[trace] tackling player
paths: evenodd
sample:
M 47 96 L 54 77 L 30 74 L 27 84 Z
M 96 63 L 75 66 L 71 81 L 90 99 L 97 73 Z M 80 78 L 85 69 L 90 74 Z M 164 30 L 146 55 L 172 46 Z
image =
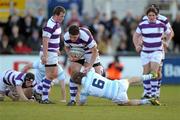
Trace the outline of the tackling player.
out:
M 140 105 L 149 104 L 156 105 L 160 105 L 158 101 L 155 99 L 134 100 L 129 100 L 127 95 L 127 91 L 129 86 L 129 84 L 136 83 L 141 81 L 144 80 L 144 81 L 152 78 L 156 78 L 158 74 L 154 73 L 148 74 L 141 77 L 132 77 L 128 79 L 115 80 L 113 81 L 104 77 L 99 74 L 95 73 L 93 69 L 86 74 L 81 72 L 75 72 L 72 76 L 72 80 L 73 78 L 74 82 L 80 85 L 82 85 L 81 88 L 79 105 L 83 105 L 86 103 L 87 99 L 88 96 L 92 96 L 104 98 L 112 100 L 113 102 L 118 104 L 119 105 Z

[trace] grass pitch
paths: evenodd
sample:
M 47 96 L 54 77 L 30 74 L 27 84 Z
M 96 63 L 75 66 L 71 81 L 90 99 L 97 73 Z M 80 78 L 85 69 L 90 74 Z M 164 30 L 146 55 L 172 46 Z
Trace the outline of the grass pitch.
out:
M 180 86 L 162 86 L 161 91 L 161 102 L 167 105 L 163 106 L 151 106 L 147 105 L 143 106 L 118 106 L 110 101 L 108 100 L 93 97 L 89 97 L 87 104 L 84 106 L 68 106 L 67 107 L 65 103 L 61 103 L 59 102 L 60 96 L 60 90 L 58 86 L 54 86 L 52 90 L 51 95 L 51 100 L 57 103 L 56 104 L 48 105 L 47 105 L 35 103 L 19 102 L 13 102 L 7 98 L 4 102 L 0 102 L 0 120 L 180 120 Z M 143 89 L 142 86 L 134 86 L 130 87 L 128 92 L 129 96 L 129 98 L 140 98 Z M 67 95 L 69 95 L 69 92 L 67 88 Z M 69 99 L 69 96 L 66 98 Z

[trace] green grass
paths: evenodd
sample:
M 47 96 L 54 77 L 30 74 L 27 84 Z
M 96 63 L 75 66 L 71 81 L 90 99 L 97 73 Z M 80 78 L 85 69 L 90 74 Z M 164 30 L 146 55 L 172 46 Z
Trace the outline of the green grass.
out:
M 56 102 L 56 104 L 50 105 L 44 105 L 36 103 L 18 102 L 13 102 L 8 99 L 7 98 L 4 102 L 0 102 L 0 120 L 179 120 L 180 118 L 180 86 L 162 86 L 161 91 L 161 102 L 167 104 L 166 106 L 148 106 L 150 105 L 142 106 L 118 106 L 110 101 L 108 100 L 98 98 L 90 97 L 89 96 L 88 103 L 84 106 L 75 106 L 71 107 L 59 102 L 60 96 L 60 91 L 59 87 L 56 86 L 52 88 L 51 99 Z M 129 94 L 129 98 L 140 98 L 142 91 L 142 86 L 132 86 L 134 87 L 130 87 L 128 94 Z M 68 90 L 67 91 L 67 95 L 69 95 Z

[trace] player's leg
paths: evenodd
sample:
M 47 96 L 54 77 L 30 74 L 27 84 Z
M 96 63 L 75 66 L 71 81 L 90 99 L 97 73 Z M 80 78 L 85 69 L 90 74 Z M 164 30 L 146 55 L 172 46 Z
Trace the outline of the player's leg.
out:
M 151 82 L 150 84 L 151 79 L 146 79 L 148 80 L 144 80 L 143 83 L 144 90 L 143 94 L 142 99 L 147 98 L 151 98 Z M 150 64 L 149 63 L 143 66 L 143 75 L 145 75 L 149 73 L 150 73 Z
M 141 52 L 140 57 L 141 57 L 141 61 L 143 66 L 143 75 L 146 74 L 148 74 L 150 71 L 150 66 L 149 62 L 150 64 L 149 57 L 149 53 Z M 143 85 L 144 89 L 142 97 L 142 99 L 145 98 L 150 98 L 151 96 L 151 86 L 150 81 L 152 80 L 148 79 L 150 80 L 143 81 Z
M 49 94 L 51 86 L 52 79 L 53 81 L 56 77 L 57 79 L 57 70 L 58 72 L 57 65 L 55 64 L 53 65 L 46 65 L 46 76 L 44 80 L 42 82 L 42 102 L 39 103 L 43 103 L 47 104 L 51 103 L 49 100 Z
M 63 70 L 61 66 L 59 64 L 58 67 L 58 78 L 57 78 L 60 84 L 61 94 L 62 97 L 60 101 L 62 102 L 66 102 L 66 94 L 65 81 L 65 75 Z
M 68 104 L 66 105 L 71 106 L 76 104 L 76 97 L 78 90 L 78 85 L 75 83 L 74 82 L 71 77 L 69 82 L 70 96 L 70 100 Z M 79 71 L 77 72 L 79 72 L 82 66 L 82 64 L 81 63 L 85 61 L 83 60 L 82 62 L 81 60 L 76 62 L 71 62 L 70 69 L 71 69 L 71 73 Z
M 157 52 L 153 52 L 151 58 L 151 71 L 153 71 L 157 73 L 158 73 L 160 66 L 160 65 L 162 61 L 163 56 L 163 52 L 161 51 L 155 51 Z M 151 82 L 151 86 L 152 86 L 151 90 L 152 94 L 152 97 L 156 98 L 157 97 L 156 94 L 158 89 L 159 79 L 152 79 Z
M 160 90 L 162 79 L 162 62 L 161 64 L 158 71 L 158 77 L 159 75 L 158 80 L 158 84 L 156 94 L 157 99 L 161 98 L 160 97 Z
M 40 101 L 40 103 L 45 104 L 49 104 L 53 102 L 49 101 L 49 94 L 51 86 L 51 82 L 55 79 L 57 78 L 58 74 L 58 66 L 57 68 L 58 60 L 58 54 L 54 52 L 48 52 L 48 57 L 47 62 L 45 66 L 45 72 L 46 72 L 45 76 L 46 74 L 45 78 L 42 82 L 43 85 L 41 86 L 43 87 L 42 92 L 42 101 Z
M 152 97 L 154 97 L 155 99 L 158 87 L 158 79 L 157 78 L 155 79 L 151 79 L 150 84 L 151 82 L 151 91 Z M 151 71 L 153 71 L 157 73 L 159 68 L 159 63 L 153 62 L 151 62 Z

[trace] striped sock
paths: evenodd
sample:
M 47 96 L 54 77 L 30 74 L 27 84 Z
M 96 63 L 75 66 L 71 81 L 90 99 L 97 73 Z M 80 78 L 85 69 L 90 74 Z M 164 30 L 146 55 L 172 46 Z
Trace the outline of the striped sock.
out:
M 160 79 L 159 78 L 158 83 L 156 94 L 157 97 L 160 97 L 160 90 L 162 79 Z
M 156 95 L 158 84 L 158 80 L 157 79 L 153 79 L 150 81 L 151 85 L 151 89 L 152 97 L 156 97 Z
M 35 88 L 35 91 L 40 94 L 42 94 L 43 86 L 43 81 L 38 84 L 37 85 Z
M 147 80 L 143 81 L 144 92 L 143 95 L 147 95 L 147 96 L 151 97 L 151 85 L 150 81 L 152 80 Z
M 70 80 L 69 86 L 70 90 L 70 97 L 71 101 L 75 101 L 78 90 L 78 87 L 76 83 L 74 83 L 74 82 L 71 78 Z
M 43 83 L 42 88 L 43 86 L 42 93 L 42 100 L 44 100 L 48 99 L 48 97 L 51 85 L 51 80 L 49 80 L 45 78 L 42 83 Z

